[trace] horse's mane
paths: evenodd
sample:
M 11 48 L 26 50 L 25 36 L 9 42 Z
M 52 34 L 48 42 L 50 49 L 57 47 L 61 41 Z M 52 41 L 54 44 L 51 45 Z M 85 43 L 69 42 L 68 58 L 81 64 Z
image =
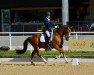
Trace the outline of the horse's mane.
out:
M 63 30 L 64 26 L 62 25 L 63 26 L 59 26 L 59 28 L 54 29 L 54 34 L 57 33 L 60 35 L 62 35 Z
M 60 35 L 61 37 L 65 34 L 67 30 L 71 29 L 72 28 L 68 26 L 70 25 L 60 25 L 59 28 L 55 29 L 54 30 L 54 34 L 56 34 L 56 33 Z

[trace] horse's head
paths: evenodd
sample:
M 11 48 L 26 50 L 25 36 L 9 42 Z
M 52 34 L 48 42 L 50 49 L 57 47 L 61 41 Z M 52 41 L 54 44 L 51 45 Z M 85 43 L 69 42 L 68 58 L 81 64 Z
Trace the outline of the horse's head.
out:
M 65 38 L 68 42 L 71 32 L 71 27 L 70 27 L 67 25 L 64 25 L 60 26 L 60 28 L 61 32 L 60 32 L 62 36 L 65 36 Z

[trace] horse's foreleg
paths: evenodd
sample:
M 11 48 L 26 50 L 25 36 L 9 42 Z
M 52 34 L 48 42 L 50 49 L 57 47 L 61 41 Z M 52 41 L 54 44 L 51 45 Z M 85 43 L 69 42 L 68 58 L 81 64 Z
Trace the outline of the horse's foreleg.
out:
M 68 63 L 66 56 L 65 56 L 63 48 L 61 48 L 57 45 L 54 44 L 54 48 L 59 51 L 59 52 L 63 54 L 65 62 L 66 63 Z M 58 56 L 61 57 L 61 56 L 62 55 Z
M 68 63 L 68 61 L 65 54 L 63 53 L 62 53 L 65 60 L 65 63 Z
M 66 63 L 68 63 L 68 61 L 65 54 L 64 55 L 64 51 L 62 47 L 61 50 L 61 52 L 63 55 L 65 62 Z
M 60 54 L 61 55 L 59 55 L 54 58 L 57 59 L 61 57 L 62 55 L 61 51 Z
M 56 56 L 55 59 L 60 58 L 62 56 L 61 49 L 57 44 L 53 44 L 53 47 L 60 52 L 60 55 Z
M 63 51 L 63 53 L 60 52 L 60 55 L 55 57 L 55 59 L 59 58 L 63 56 L 66 63 L 68 62 L 66 57 Z M 63 54 L 63 55 L 62 56 L 62 54 Z

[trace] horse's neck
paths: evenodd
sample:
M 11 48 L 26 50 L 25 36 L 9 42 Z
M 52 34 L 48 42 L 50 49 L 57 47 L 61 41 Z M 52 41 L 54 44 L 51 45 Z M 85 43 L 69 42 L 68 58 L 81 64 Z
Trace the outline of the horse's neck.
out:
M 63 32 L 58 29 L 57 28 L 54 32 L 54 34 L 57 34 L 61 37 L 63 37 Z

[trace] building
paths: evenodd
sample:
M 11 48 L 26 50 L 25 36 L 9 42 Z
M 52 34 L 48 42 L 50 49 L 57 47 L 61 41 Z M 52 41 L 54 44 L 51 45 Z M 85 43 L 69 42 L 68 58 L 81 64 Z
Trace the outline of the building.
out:
M 0 30 L 3 31 L 20 31 L 18 32 L 23 31 L 37 31 L 37 27 L 38 25 L 42 25 L 43 23 L 43 19 L 45 15 L 46 12 L 49 11 L 52 13 L 52 17 L 53 21 L 59 24 L 62 24 L 62 9 L 63 11 L 62 5 L 62 1 L 64 0 L 6 0 L 8 1 L 4 0 L 1 0 L 0 5 L 1 15 Z M 94 1 L 92 0 L 68 0 L 69 8 L 69 22 L 80 21 L 88 21 L 88 22 L 93 20 L 94 18 L 94 14 L 93 16 L 94 10 L 93 11 L 94 7 Z

